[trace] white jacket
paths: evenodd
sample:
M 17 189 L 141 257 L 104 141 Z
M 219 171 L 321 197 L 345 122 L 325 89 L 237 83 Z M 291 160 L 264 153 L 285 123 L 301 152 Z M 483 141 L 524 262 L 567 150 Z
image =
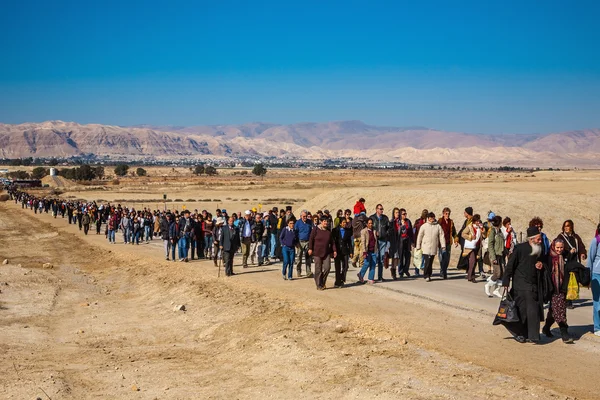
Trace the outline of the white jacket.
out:
M 417 249 L 422 249 L 424 255 L 437 255 L 441 244 L 442 249 L 445 249 L 445 239 L 443 231 L 440 225 L 435 220 L 432 224 L 428 221 L 420 227 L 420 228 L 417 240 Z

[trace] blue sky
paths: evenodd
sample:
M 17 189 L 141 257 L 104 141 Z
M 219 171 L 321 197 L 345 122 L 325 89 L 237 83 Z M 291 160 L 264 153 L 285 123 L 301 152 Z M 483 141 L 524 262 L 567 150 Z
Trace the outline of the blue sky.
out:
M 471 1 L 308 1 L 296 2 L 266 1 L 108 1 L 98 2 L 29 0 L 2 3 L 0 15 L 0 122 L 15 123 L 58 119 L 83 123 L 191 125 L 242 123 L 254 121 L 285 123 L 358 119 L 375 125 L 418 126 L 475 133 L 540 133 L 600 127 L 600 1 L 513 1 L 493 2 Z

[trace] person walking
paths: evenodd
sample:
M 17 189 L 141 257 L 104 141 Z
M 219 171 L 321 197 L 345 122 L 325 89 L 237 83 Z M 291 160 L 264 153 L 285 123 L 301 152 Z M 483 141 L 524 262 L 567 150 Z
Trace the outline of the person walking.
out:
M 474 272 L 477 261 L 477 257 L 482 235 L 482 230 L 480 217 L 477 213 L 472 218 L 472 223 L 466 226 L 462 233 L 462 237 L 464 240 L 464 249 L 462 255 L 464 257 L 468 260 L 467 279 L 468 280 L 473 283 L 477 283 Z
M 377 282 L 384 282 L 383 274 L 385 255 L 388 250 L 388 234 L 390 227 L 389 218 L 383 213 L 384 209 L 382 204 L 378 204 L 376 207 L 376 212 L 370 218 L 373 222 L 373 229 L 377 234 Z
M 565 249 L 565 242 L 559 239 L 552 241 L 548 258 L 548 266 L 552 278 L 553 291 L 548 310 L 546 321 L 542 329 L 542 333 L 547 337 L 552 338 L 551 328 L 554 322 L 558 323 L 563 343 L 573 343 L 573 339 L 568 335 L 566 298 L 566 294 L 568 286 L 569 276 L 566 265 L 566 257 L 568 253 Z
M 124 244 L 128 244 L 130 240 L 132 223 L 131 222 L 130 218 L 128 217 L 127 213 L 124 212 L 119 225 L 123 233 L 123 238 Z
M 82 217 L 81 220 L 81 222 L 83 226 L 84 234 L 87 235 L 89 231 L 90 225 L 91 219 L 90 221 L 90 216 L 88 212 L 85 212 Z
M 512 280 L 512 287 L 511 292 L 518 310 L 519 321 L 503 324 L 519 343 L 531 342 L 536 343 L 540 341 L 540 323 L 543 319 L 543 299 L 538 287 L 538 275 L 545 266 L 542 254 L 542 241 L 540 232 L 537 227 L 529 227 L 527 231 L 527 242 L 515 246 L 514 251 L 509 258 L 503 279 L 503 287 L 507 290 Z
M 586 267 L 590 270 L 591 276 L 591 285 L 593 304 L 593 328 L 595 336 L 600 336 L 600 224 L 598 224 L 594 237 L 591 242 L 588 256 L 586 262 Z
M 502 286 L 502 279 L 505 267 L 504 244 L 504 235 L 502 234 L 501 227 L 502 218 L 500 216 L 496 216 L 492 219 L 491 228 L 488 234 L 488 255 L 492 268 L 492 274 L 488 279 L 483 289 L 488 297 L 492 297 L 492 293 L 498 297 L 502 297 L 500 290 Z
M 429 212 L 426 208 L 422 212 L 421 217 L 415 221 L 414 228 L 414 238 L 417 239 L 418 237 L 421 226 L 427 223 L 427 216 Z M 425 262 L 425 258 L 421 255 L 420 261 L 420 265 L 418 267 L 415 263 L 414 268 L 415 276 L 419 276 L 421 271 L 424 269 Z M 415 262 L 417 259 L 418 255 L 415 256 Z
M 169 230 L 171 222 L 171 214 L 169 213 L 160 218 L 159 224 L 159 228 L 160 228 L 159 232 L 163 241 L 163 243 L 165 254 L 165 258 L 168 262 L 170 260 L 169 256 L 171 247 L 171 241 L 169 235 Z
M 447 279 L 447 272 L 450 260 L 452 249 L 452 243 L 456 247 L 458 247 L 459 239 L 453 220 L 450 218 L 451 214 L 451 210 L 449 207 L 445 207 L 442 212 L 442 217 L 438 221 L 439 224 L 444 234 L 445 251 L 443 254 L 440 249 L 439 255 L 440 265 L 440 275 L 443 279 Z
M 254 222 L 253 223 L 251 212 L 250 210 L 246 210 L 244 219 L 242 221 L 239 226 L 241 239 L 242 263 L 243 268 L 248 268 L 248 260 L 250 253 L 252 241 L 252 234 Z
M 204 238 L 204 252 L 205 258 L 209 259 L 213 259 L 213 239 L 214 241 L 213 232 L 213 228 L 214 228 L 212 219 L 212 215 L 207 213 L 202 223 L 203 234 Z
M 292 280 L 295 252 L 296 246 L 298 242 L 298 234 L 294 227 L 294 223 L 293 219 L 288 221 L 288 226 L 280 232 L 280 236 L 279 238 L 282 248 L 283 261 L 282 270 L 282 275 L 284 280 Z
M 180 218 L 179 225 L 179 240 L 178 244 L 179 250 L 179 262 L 188 262 L 189 243 L 193 232 L 193 221 L 190 217 L 190 213 L 188 209 L 183 212 L 183 217 Z
M 373 220 L 369 219 L 367 222 L 367 226 L 361 231 L 360 248 L 359 250 L 363 260 L 363 264 L 361 270 L 357 275 L 360 282 L 363 283 L 365 275 L 368 271 L 368 284 L 374 284 L 375 270 L 377 258 L 376 252 L 377 250 L 377 233 L 373 229 Z
M 363 260 L 362 256 L 361 247 L 361 233 L 367 226 L 368 219 L 366 215 L 366 211 L 359 211 L 359 213 L 356 213 L 354 218 L 352 222 L 352 227 L 354 244 L 354 248 L 352 260 L 352 264 L 355 269 L 360 261 L 361 267 L 363 263 L 361 260 Z M 363 203 L 359 201 L 357 204 L 361 204 L 364 207 Z M 355 208 L 356 211 L 356 205 Z
M 337 249 L 334 242 L 331 231 L 328 228 L 329 219 L 324 216 L 321 219 L 321 223 L 319 226 L 312 230 L 309 240 L 309 249 L 308 254 L 313 257 L 315 265 L 315 270 L 314 277 L 317 289 L 318 290 L 325 290 L 327 278 L 330 271 L 331 263 L 331 256 L 336 257 L 337 255 Z
M 114 244 L 115 244 L 115 238 L 117 223 L 117 216 L 115 211 L 111 211 L 111 212 L 107 221 L 107 236 L 109 243 Z
M 226 276 L 232 276 L 236 274 L 233 271 L 233 266 L 234 256 L 240 244 L 240 235 L 237 229 L 234 225 L 234 221 L 233 217 L 229 217 L 227 226 L 223 227 L 221 230 L 219 241 L 220 249 L 222 253 Z
M 258 265 L 262 267 L 263 261 L 262 247 L 263 243 L 264 225 L 261 218 L 260 214 L 256 214 L 254 219 L 254 223 L 252 227 L 251 243 L 250 248 L 250 254 L 251 264 L 255 265 L 255 260 L 258 261 Z
M 441 227 L 437 221 L 433 212 L 427 214 L 427 222 L 420 227 L 419 234 L 417 238 L 416 250 L 422 250 L 425 264 L 423 274 L 425 281 L 430 282 L 432 274 L 432 269 L 434 258 L 440 249 L 442 254 L 446 251 L 446 247 L 444 233 Z
M 296 267 L 297 276 L 302 277 L 302 261 L 304 260 L 306 275 L 309 278 L 313 276 L 311 269 L 311 258 L 308 253 L 308 245 L 311 233 L 314 227 L 312 221 L 308 220 L 308 214 L 307 210 L 302 210 L 299 220 L 295 224 L 294 228 L 298 237 L 298 242 L 296 247 L 296 251 L 298 256 Z
M 464 213 L 465 220 L 461 228 L 458 233 L 459 240 L 459 244 L 461 248 L 461 254 L 458 261 L 456 268 L 461 269 L 468 270 L 469 263 L 468 258 L 470 252 L 465 252 L 464 241 L 465 243 L 464 234 L 463 236 L 464 231 L 469 229 L 468 227 L 472 224 L 473 212 L 473 208 L 469 206 L 465 208 Z
M 352 230 L 347 227 L 347 223 L 345 218 L 340 218 L 338 222 L 339 226 L 333 229 L 332 233 L 334 238 L 334 242 L 337 250 L 337 255 L 334 260 L 335 268 L 335 280 L 334 287 L 339 288 L 343 287 L 346 281 L 347 272 L 349 264 L 349 257 L 352 252 Z

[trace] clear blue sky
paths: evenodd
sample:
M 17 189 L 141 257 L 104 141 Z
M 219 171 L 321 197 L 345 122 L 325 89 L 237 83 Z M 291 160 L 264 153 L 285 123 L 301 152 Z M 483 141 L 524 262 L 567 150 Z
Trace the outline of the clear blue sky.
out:
M 282 123 L 359 119 L 371 124 L 400 126 L 417 125 L 440 129 L 478 133 L 536 133 L 600 127 L 600 1 L 356 1 L 96 1 L 4 1 L 0 9 L 0 122 L 15 123 L 58 119 L 83 123 L 196 125 L 240 123 L 255 121 Z

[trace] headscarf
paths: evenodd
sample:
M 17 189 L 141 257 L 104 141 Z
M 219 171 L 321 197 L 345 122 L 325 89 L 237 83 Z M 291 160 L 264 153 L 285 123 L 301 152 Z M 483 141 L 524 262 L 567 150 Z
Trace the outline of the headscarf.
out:
M 555 248 L 556 240 L 551 243 L 550 250 L 550 259 L 552 267 L 552 280 L 554 285 L 558 290 L 561 287 L 564 279 L 565 269 L 564 271 L 565 264 L 563 255 L 558 253 Z

